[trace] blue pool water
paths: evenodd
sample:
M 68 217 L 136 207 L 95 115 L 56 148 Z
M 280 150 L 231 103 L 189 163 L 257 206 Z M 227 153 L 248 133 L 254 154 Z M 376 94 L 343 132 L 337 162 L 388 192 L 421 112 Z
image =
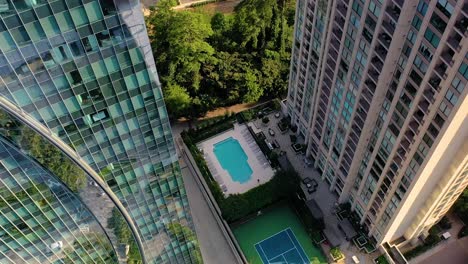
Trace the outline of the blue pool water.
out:
M 237 140 L 231 137 L 215 144 L 214 147 L 214 153 L 217 158 L 223 169 L 227 170 L 233 180 L 240 183 L 244 183 L 248 181 L 251 177 L 253 171 L 247 162 L 248 158 L 246 154 Z

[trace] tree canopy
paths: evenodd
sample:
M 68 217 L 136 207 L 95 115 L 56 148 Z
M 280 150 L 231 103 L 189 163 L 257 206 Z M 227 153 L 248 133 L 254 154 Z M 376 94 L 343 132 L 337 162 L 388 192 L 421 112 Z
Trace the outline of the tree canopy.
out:
M 214 108 L 238 103 L 253 102 L 263 99 L 282 96 L 286 93 L 289 68 L 290 52 L 293 24 L 289 15 L 294 13 L 294 0 L 244 0 L 237 6 L 233 15 L 225 15 L 219 12 L 213 15 L 197 11 L 174 11 L 169 0 L 161 0 L 146 19 L 150 38 L 169 112 L 172 118 L 185 117 L 197 117 Z

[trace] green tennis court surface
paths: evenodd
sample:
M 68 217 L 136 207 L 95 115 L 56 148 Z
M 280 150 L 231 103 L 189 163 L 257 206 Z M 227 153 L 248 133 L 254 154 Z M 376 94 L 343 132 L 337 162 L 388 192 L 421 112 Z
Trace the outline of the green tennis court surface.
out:
M 303 249 L 297 240 L 293 232 L 290 228 L 288 228 L 266 239 L 261 241 L 255 245 L 257 252 L 260 256 L 264 264 L 277 263 L 286 263 L 305 264 L 309 264 L 310 262 L 305 253 Z
M 287 205 L 283 205 L 266 212 L 252 220 L 234 228 L 233 232 L 245 256 L 250 264 L 291 263 L 297 264 L 310 263 L 327 263 L 321 252 L 312 242 L 301 223 L 294 213 Z

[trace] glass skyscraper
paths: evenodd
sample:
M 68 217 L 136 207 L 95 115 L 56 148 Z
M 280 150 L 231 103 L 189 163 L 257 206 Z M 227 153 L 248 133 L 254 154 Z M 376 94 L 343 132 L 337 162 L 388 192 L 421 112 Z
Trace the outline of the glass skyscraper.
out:
M 0 263 L 115 263 L 119 262 L 146 263 L 196 263 L 200 258 L 178 163 L 177 156 L 139 1 L 131 0 L 0 0 L 0 7 L 0 164 L 1 205 L 0 210 Z

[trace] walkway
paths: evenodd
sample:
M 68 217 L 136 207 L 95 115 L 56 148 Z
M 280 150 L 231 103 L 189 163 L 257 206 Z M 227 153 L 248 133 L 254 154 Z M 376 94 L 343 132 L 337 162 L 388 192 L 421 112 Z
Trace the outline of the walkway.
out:
M 186 158 L 184 154 L 183 157 L 179 160 L 190 207 L 193 220 L 203 258 L 205 264 L 217 264 L 221 263 L 230 264 L 237 264 L 236 259 L 224 235 L 206 201 L 194 177 L 193 172 L 187 165 Z
M 443 242 L 435 248 L 415 258 L 408 263 L 412 264 L 438 264 L 447 262 L 451 264 L 464 264 L 468 262 L 468 237 L 465 237 L 461 239 L 451 238 L 448 242 Z

